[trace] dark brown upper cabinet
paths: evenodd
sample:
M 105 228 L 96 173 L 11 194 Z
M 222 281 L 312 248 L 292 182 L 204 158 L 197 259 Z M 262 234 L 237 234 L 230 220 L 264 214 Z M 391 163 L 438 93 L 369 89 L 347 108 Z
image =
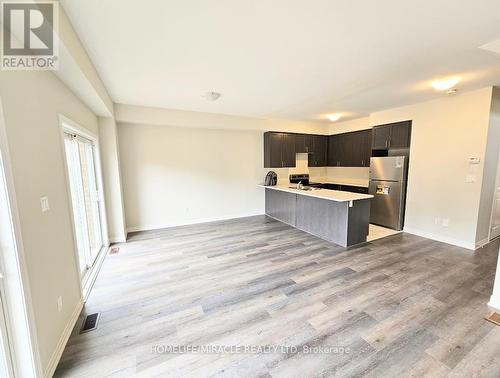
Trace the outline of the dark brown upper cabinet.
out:
M 329 137 L 328 146 L 328 166 L 351 167 L 368 167 L 370 163 L 371 149 L 371 130 L 364 130 L 360 131 L 333 135 Z
M 314 148 L 314 142 L 313 140 L 314 136 L 309 134 L 295 134 L 295 145 L 296 153 L 308 153 L 313 152 Z
M 372 149 L 377 150 L 384 150 L 400 148 L 406 148 L 410 147 L 411 129 L 411 121 L 405 121 L 376 126 L 373 128 L 372 141 Z
M 308 157 L 308 167 L 322 167 L 327 166 L 327 151 L 328 137 L 320 135 L 311 135 L 312 147 L 309 152 Z
M 333 135 L 329 136 L 328 145 L 328 166 L 340 166 L 342 153 L 341 152 L 341 134 L 337 135 Z
M 372 142 L 372 130 L 364 130 L 360 132 L 360 147 L 361 151 L 360 155 L 361 159 L 361 166 L 365 167 L 369 167 L 370 165 L 371 150 Z
M 264 168 L 277 168 L 294 167 L 296 166 L 295 135 L 286 133 L 270 132 L 266 132 L 264 135 Z

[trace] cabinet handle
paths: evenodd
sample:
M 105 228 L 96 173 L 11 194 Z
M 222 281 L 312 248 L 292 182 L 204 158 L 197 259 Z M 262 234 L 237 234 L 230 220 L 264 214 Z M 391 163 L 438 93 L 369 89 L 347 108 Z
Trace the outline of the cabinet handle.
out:
M 391 144 L 391 140 L 388 140 L 388 146 L 390 149 Z
M 365 166 L 364 160 L 362 160 L 362 166 Z
M 386 139 L 385 143 L 385 147 L 388 148 L 388 142 Z

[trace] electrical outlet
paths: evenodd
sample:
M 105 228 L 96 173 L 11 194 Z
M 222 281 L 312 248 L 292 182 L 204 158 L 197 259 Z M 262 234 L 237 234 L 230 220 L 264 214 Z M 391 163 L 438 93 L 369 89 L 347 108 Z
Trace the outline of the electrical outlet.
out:
M 443 227 L 449 227 L 449 225 L 450 219 L 448 218 L 443 218 L 442 223 Z
M 435 225 L 440 225 L 441 223 L 441 219 L 438 217 L 436 217 L 435 220 Z
M 62 310 L 63 305 L 63 301 L 61 296 L 59 296 L 57 300 L 57 307 L 59 312 L 63 311 Z
M 50 209 L 49 200 L 47 196 L 45 196 L 40 198 L 41 210 L 43 212 L 45 212 L 49 210 Z
M 476 175 L 472 174 L 468 174 L 466 177 L 466 183 L 472 183 L 476 182 Z

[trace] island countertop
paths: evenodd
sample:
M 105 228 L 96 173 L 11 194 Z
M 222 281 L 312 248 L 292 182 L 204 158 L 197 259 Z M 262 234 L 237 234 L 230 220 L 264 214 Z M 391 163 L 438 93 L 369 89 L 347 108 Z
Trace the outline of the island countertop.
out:
M 322 199 L 338 202 L 347 202 L 360 200 L 369 199 L 373 198 L 373 195 L 355 193 L 325 189 L 317 189 L 308 191 L 289 188 L 289 186 L 293 186 L 295 184 L 289 184 L 285 185 L 280 185 L 272 186 L 258 185 L 264 188 L 307 196 Z

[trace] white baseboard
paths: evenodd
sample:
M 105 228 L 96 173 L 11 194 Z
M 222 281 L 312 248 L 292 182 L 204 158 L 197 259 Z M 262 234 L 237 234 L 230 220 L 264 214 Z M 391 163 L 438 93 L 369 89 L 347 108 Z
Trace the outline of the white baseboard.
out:
M 489 307 L 498 312 L 500 312 L 500 298 L 494 298 L 492 295 L 488 304 Z
M 83 303 L 80 299 L 62 333 L 56 348 L 53 353 L 45 370 L 44 375 L 45 378 L 50 378 L 53 376 L 70 336 L 73 329 L 83 308 Z
M 245 214 L 240 216 L 218 217 L 214 218 L 198 219 L 190 221 L 185 222 L 173 223 L 175 222 L 167 223 L 150 224 L 144 225 L 132 226 L 127 228 L 127 232 L 133 232 L 154 230 L 175 227 L 191 225 L 206 223 L 243 218 L 260 215 L 264 215 L 264 213 L 259 211 L 259 212 Z
M 404 227 L 404 232 L 415 235 L 430 239 L 448 244 L 454 245 L 460 247 L 474 251 L 476 248 L 476 242 L 470 242 L 435 234 L 425 231 L 417 229 L 410 227 Z
M 127 239 L 127 237 L 124 233 L 124 235 L 116 236 L 110 236 L 109 238 L 109 242 L 112 243 L 125 243 Z

